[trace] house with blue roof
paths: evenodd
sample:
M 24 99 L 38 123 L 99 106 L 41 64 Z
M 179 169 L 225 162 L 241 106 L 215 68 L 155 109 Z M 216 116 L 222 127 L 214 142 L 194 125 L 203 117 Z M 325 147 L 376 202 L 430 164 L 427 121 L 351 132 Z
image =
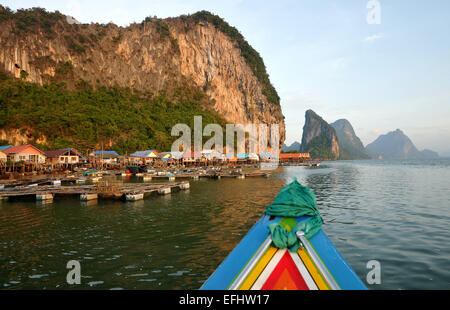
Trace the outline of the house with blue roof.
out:
M 237 153 L 236 156 L 238 159 L 239 160 L 245 160 L 247 159 L 249 154 L 247 153 Z
M 14 146 L 10 145 L 6 145 L 4 146 L 0 146 L 0 151 L 4 151 L 9 148 Z
M 150 163 L 158 159 L 158 152 L 155 150 L 147 150 L 143 151 L 138 151 L 130 155 L 130 162 L 138 164 L 138 163 L 142 164 L 145 164 Z

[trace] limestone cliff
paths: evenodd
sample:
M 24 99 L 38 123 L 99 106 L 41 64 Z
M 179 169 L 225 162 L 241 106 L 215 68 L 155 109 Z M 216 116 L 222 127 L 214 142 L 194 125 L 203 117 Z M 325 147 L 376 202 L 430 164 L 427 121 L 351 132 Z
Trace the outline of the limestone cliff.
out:
M 24 80 L 42 85 L 50 83 L 62 83 L 69 89 L 75 89 L 86 83 L 94 87 L 105 86 L 127 87 L 146 93 L 157 94 L 163 92 L 170 96 L 179 87 L 188 87 L 202 90 L 209 99 L 204 106 L 219 113 L 230 123 L 251 123 L 280 124 L 280 146 L 285 140 L 285 126 L 278 95 L 271 85 L 259 54 L 254 51 L 237 31 L 219 18 L 206 12 L 201 12 L 193 15 L 167 19 L 148 18 L 141 23 L 123 27 L 112 24 L 105 25 L 95 24 L 77 24 L 59 12 L 49 13 L 42 9 L 22 10 L 14 13 L 0 6 L 0 68 Z
M 340 149 L 340 159 L 367 159 L 369 158 L 361 141 L 356 134 L 351 124 L 348 120 L 344 119 L 340 119 L 330 125 L 335 129 L 338 138 Z
M 307 110 L 305 116 L 305 124 L 303 128 L 303 133 L 301 147 L 301 152 L 309 152 L 312 158 L 329 159 L 338 159 L 340 154 L 340 149 L 337 136 L 334 128 L 331 126 L 312 110 Z

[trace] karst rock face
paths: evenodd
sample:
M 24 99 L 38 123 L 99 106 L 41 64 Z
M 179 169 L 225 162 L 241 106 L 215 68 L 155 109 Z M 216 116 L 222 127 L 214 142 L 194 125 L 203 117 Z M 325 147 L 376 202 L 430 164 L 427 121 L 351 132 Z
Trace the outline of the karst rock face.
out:
M 23 25 L 17 12 L 13 17 L 0 20 L 0 67 L 15 76 L 41 85 L 51 82 L 65 82 L 68 88 L 76 88 L 77 82 L 82 80 L 94 85 L 129 87 L 140 91 L 153 93 L 170 92 L 181 86 L 201 89 L 210 99 L 208 108 L 220 113 L 227 122 L 235 124 L 280 124 L 280 146 L 285 141 L 285 126 L 278 96 L 269 81 L 266 72 L 252 63 L 251 57 L 245 56 L 246 51 L 242 47 L 243 37 L 240 42 L 209 20 L 188 16 L 166 19 L 150 18 L 141 23 L 122 27 L 112 24 L 105 25 L 95 24 L 78 24 L 60 12 L 52 13 L 33 11 L 38 21 Z M 267 95 L 269 87 L 273 96 Z
M 303 128 L 303 133 L 301 147 L 301 152 L 309 152 L 313 158 L 332 159 L 338 159 L 340 154 L 340 149 L 337 136 L 334 128 L 331 126 L 312 110 L 308 110 L 305 114 L 305 124 Z
M 340 159 L 367 159 L 369 158 L 361 141 L 354 131 L 353 127 L 349 121 L 345 119 L 340 119 L 329 125 L 331 125 L 335 130 L 339 141 L 339 145 L 341 150 Z

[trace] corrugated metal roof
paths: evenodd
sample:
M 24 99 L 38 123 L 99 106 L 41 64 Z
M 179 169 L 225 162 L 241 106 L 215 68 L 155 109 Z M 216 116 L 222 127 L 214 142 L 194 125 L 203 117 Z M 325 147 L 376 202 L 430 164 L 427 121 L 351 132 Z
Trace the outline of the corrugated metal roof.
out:
M 0 146 L 0 150 L 4 151 L 6 149 L 12 147 L 12 145 L 6 145 L 4 146 Z
M 259 156 L 255 153 L 250 153 L 248 156 L 249 159 L 254 160 L 259 160 Z
M 239 159 L 247 159 L 249 155 L 250 154 L 244 153 L 240 153 L 236 154 L 236 157 Z
M 182 156 L 184 160 L 185 159 L 195 159 L 199 158 L 198 159 L 202 158 L 202 153 L 200 152 L 185 152 L 185 154 L 184 152 Z
M 30 144 L 27 145 L 15 146 L 13 146 L 8 148 L 4 150 L 4 153 L 9 154 L 16 154 L 20 153 L 30 147 L 34 149 L 42 154 L 44 154 L 43 152 L 32 145 Z
M 296 158 L 294 159 L 302 158 L 306 158 L 310 157 L 309 153 L 281 153 L 280 152 L 279 157 L 283 159 L 287 159 Z
M 130 155 L 132 157 L 140 157 L 144 158 L 155 152 L 158 152 L 155 150 L 147 150 L 145 151 L 138 151 Z
M 104 154 L 113 155 L 119 156 L 119 154 L 117 152 L 113 151 L 94 151 L 93 154 L 98 155 Z
M 276 157 L 271 153 L 263 153 L 259 154 L 259 157 L 263 159 L 267 159 L 274 158 Z
M 65 148 L 67 149 L 52 150 L 48 151 L 44 151 L 44 154 L 48 157 L 53 158 L 62 156 L 72 152 L 73 153 L 77 156 L 81 157 L 82 156 L 76 149 L 70 148 Z
M 172 157 L 176 159 L 181 159 L 183 155 L 183 152 L 171 152 Z

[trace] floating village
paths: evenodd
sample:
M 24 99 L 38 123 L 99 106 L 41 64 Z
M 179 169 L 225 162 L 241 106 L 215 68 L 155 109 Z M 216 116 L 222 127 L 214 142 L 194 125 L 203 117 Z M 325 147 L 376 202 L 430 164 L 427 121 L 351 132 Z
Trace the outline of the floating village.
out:
M 155 150 L 138 151 L 129 155 L 121 155 L 114 151 L 98 150 L 84 154 L 73 148 L 43 151 L 30 144 L 17 146 L 8 145 L 0 147 L 0 199 L 13 201 L 27 199 L 50 203 L 55 199 L 64 198 L 75 198 L 85 201 L 101 199 L 113 199 L 127 201 L 136 201 L 152 195 L 166 195 L 172 192 L 190 189 L 190 180 L 232 178 L 240 179 L 264 177 L 270 177 L 270 171 L 261 169 L 263 164 L 293 165 L 318 166 L 319 162 L 312 161 L 309 153 L 281 153 L 275 158 L 272 153 L 258 154 L 247 153 L 229 155 L 210 150 L 198 152 L 159 152 Z M 135 177 L 137 182 L 125 182 L 131 177 Z

